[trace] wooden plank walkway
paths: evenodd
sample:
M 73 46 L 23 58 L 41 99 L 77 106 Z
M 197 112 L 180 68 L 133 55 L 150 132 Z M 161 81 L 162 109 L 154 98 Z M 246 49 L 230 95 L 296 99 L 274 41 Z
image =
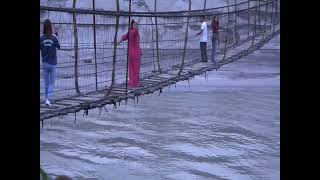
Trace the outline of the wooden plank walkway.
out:
M 125 84 L 118 85 L 112 89 L 107 96 L 108 89 L 97 92 L 93 92 L 83 95 L 61 99 L 53 103 L 53 106 L 49 107 L 42 103 L 40 105 L 40 121 L 54 117 L 65 115 L 78 112 L 82 110 L 88 111 L 87 110 L 103 106 L 109 104 L 115 104 L 118 102 L 129 99 L 133 99 L 137 96 L 152 93 L 165 87 L 180 81 L 187 80 L 193 77 L 216 69 L 215 65 L 212 63 L 204 63 L 199 61 L 195 61 L 185 64 L 182 74 L 178 75 L 179 70 L 179 66 L 162 72 L 161 74 L 155 73 L 140 80 L 142 85 L 136 89 L 129 89 L 127 94 Z M 251 46 L 253 40 L 248 40 L 245 42 L 233 47 L 228 51 L 227 56 L 224 61 L 219 62 L 220 66 L 230 63 L 253 52 L 258 49 L 272 38 L 280 33 L 280 28 L 279 25 L 274 33 L 271 32 L 264 35 L 264 39 L 262 39 L 262 34 L 254 39 L 259 42 Z M 217 58 L 221 60 L 224 55 L 219 54 Z

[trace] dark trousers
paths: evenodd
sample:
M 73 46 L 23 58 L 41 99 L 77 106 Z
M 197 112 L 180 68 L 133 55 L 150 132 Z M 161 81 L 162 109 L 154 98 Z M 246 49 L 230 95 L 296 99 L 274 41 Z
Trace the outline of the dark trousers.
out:
M 207 62 L 208 61 L 207 54 L 207 42 L 200 42 L 200 46 L 201 54 L 202 62 Z
M 218 38 L 218 34 L 216 33 L 212 33 L 212 52 L 211 61 L 215 63 L 217 63 L 216 58 L 215 60 L 216 50 L 216 46 Z

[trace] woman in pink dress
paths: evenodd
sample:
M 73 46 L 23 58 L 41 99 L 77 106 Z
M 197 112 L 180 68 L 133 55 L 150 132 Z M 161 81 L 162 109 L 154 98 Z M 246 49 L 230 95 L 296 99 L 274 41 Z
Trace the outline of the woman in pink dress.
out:
M 137 23 L 133 20 L 131 22 L 130 31 L 125 35 L 123 35 L 121 39 L 118 44 L 119 44 L 123 41 L 124 41 L 128 40 L 128 35 L 130 35 L 129 39 L 129 79 L 128 86 L 132 88 L 137 88 L 139 85 L 139 76 L 140 70 L 141 58 L 142 54 L 140 46 L 140 37 L 139 32 L 137 27 Z

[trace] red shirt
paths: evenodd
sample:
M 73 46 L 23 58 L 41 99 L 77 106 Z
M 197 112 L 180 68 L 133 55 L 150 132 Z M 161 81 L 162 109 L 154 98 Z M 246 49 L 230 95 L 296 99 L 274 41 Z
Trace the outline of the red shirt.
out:
M 218 33 L 219 27 L 219 21 L 212 21 L 211 25 L 212 29 L 212 30 L 214 33 Z
M 140 37 L 138 29 L 131 29 L 127 34 L 122 36 L 122 39 L 123 41 L 128 40 L 128 34 L 130 34 L 130 37 L 129 42 L 130 40 L 129 47 L 129 57 L 136 57 L 140 58 L 141 56 L 140 39 Z

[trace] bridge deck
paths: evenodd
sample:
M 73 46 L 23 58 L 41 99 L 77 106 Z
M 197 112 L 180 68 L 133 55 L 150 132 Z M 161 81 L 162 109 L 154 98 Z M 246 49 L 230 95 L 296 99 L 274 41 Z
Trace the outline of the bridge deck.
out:
M 86 111 L 98 107 L 102 107 L 107 104 L 115 104 L 118 102 L 129 99 L 133 99 L 138 96 L 154 92 L 179 81 L 188 80 L 189 78 L 217 69 L 213 63 L 204 63 L 196 60 L 184 65 L 182 73 L 178 76 L 179 67 L 173 67 L 172 69 L 161 72 L 163 73 L 155 72 L 140 80 L 140 87 L 136 89 L 129 89 L 126 94 L 126 85 L 122 84 L 118 85 L 111 89 L 110 93 L 107 96 L 108 88 L 98 92 L 93 92 L 81 95 L 66 98 L 55 101 L 51 107 L 49 107 L 42 103 L 40 105 L 40 121 L 50 118 L 77 112 L 84 110 Z M 273 37 L 280 33 L 280 27 L 278 26 L 275 32 L 269 32 L 264 35 L 260 35 L 256 37 L 255 41 L 259 41 L 251 47 L 252 41 L 248 40 L 229 50 L 224 61 L 219 62 L 220 66 L 227 64 L 251 53 L 259 48 Z M 220 60 L 223 59 L 223 54 L 219 54 L 216 59 Z

